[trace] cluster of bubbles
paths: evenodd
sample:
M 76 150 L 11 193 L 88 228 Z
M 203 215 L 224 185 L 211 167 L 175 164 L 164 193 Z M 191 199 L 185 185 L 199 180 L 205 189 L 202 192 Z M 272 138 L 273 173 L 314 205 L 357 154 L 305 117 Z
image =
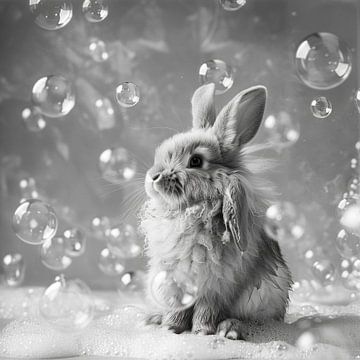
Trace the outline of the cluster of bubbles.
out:
M 90 42 L 88 47 L 89 53 L 92 58 L 95 62 L 103 62 L 109 59 L 109 52 L 107 51 L 107 47 L 104 41 L 101 40 L 96 38 L 92 38 Z
M 25 127 L 31 132 L 39 132 L 45 128 L 47 124 L 45 119 L 41 112 L 37 109 L 35 107 L 29 108 L 28 107 L 24 109 L 23 110 L 21 114 Z
M 129 152 L 128 150 L 122 147 L 115 148 L 110 148 L 105 150 L 100 154 L 99 159 L 99 169 L 101 174 L 104 179 L 112 183 L 119 184 L 126 182 L 134 178 L 137 170 L 137 163 L 133 156 Z
M 73 8 L 71 0 L 29 0 L 29 7 L 34 17 L 34 20 L 37 25 L 43 29 L 48 30 L 57 30 L 66 26 L 71 20 L 73 16 Z M 90 22 L 99 22 L 107 18 L 109 12 L 107 0 L 84 0 L 82 6 L 82 11 L 86 20 Z

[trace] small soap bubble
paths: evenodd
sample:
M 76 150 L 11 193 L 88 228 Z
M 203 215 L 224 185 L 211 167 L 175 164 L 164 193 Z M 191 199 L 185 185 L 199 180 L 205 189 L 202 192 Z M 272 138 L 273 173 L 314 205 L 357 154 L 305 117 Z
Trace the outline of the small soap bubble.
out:
M 135 176 L 137 168 L 137 164 L 135 160 L 129 152 L 124 148 L 120 147 L 118 148 L 111 148 L 104 150 L 101 154 L 99 158 L 99 165 L 100 171 L 104 179 L 112 183 L 119 184 L 131 180 Z
M 63 237 L 58 236 L 47 240 L 42 244 L 40 255 L 43 265 L 52 270 L 59 271 L 64 270 L 70 266 L 72 262 L 72 260 L 67 254 L 65 250 L 65 241 Z
M 354 158 L 353 157 L 350 161 L 350 166 L 352 169 L 356 169 L 358 165 L 358 159 Z
M 296 341 L 296 346 L 302 350 L 308 351 L 309 350 L 317 343 L 317 341 L 314 335 L 310 332 L 306 331 L 307 332 L 302 333 Z
M 131 272 L 126 272 L 121 276 L 118 288 L 118 291 L 123 292 L 121 291 L 137 292 L 141 291 L 144 289 L 145 283 L 145 273 L 141 271 L 129 271 Z
M 311 269 L 314 276 L 321 284 L 326 285 L 334 282 L 335 278 L 335 269 L 331 262 L 329 260 L 323 259 L 321 260 L 315 261 Z
M 358 203 L 357 203 L 347 207 L 342 216 L 340 220 L 341 225 L 342 225 L 350 232 L 359 236 L 360 234 L 360 204 Z
M 326 118 L 332 113 L 332 105 L 330 101 L 325 97 L 323 95 L 312 100 L 311 103 L 310 108 L 312 113 L 314 117 L 319 118 L 321 119 Z
M 36 183 L 34 178 L 29 176 L 23 176 L 19 181 L 19 185 L 20 193 L 22 197 L 22 202 L 28 199 L 36 199 L 40 196 L 37 190 Z
M 193 305 L 197 297 L 198 289 L 194 279 L 184 272 L 180 271 L 173 272 L 164 270 L 159 272 L 152 277 L 150 286 L 152 299 L 161 307 L 167 309 L 183 310 Z
M 139 101 L 140 99 L 140 92 L 139 88 L 136 84 L 129 82 L 122 82 L 116 89 L 116 98 L 119 104 L 123 107 L 127 108 L 135 106 Z
M 70 0 L 29 0 L 29 4 L 30 10 L 34 15 L 34 20 L 37 25 L 46 30 L 56 30 L 62 28 L 68 24 L 72 18 L 73 14 L 73 9 L 72 4 Z
M 289 242 L 298 240 L 302 238 L 305 232 L 306 225 L 306 221 L 304 216 L 295 206 L 295 205 L 289 202 L 283 201 L 269 206 L 266 212 L 266 224 L 265 229 L 270 237 L 275 237 L 277 240 L 285 242 L 289 245 Z
M 351 290 L 353 290 L 360 291 L 360 271 L 355 269 L 353 269 L 353 270 L 341 278 L 343 286 L 348 289 Z
M 339 202 L 337 206 L 337 210 L 339 217 L 342 217 L 343 215 L 350 207 L 355 206 L 357 205 L 358 201 L 357 197 L 352 197 L 344 196 Z
M 123 264 L 120 259 L 113 254 L 112 254 L 108 248 L 104 248 L 101 252 L 99 258 L 98 265 L 100 269 L 105 275 L 112 276 L 116 276 L 121 275 L 124 271 L 125 269 Z
M 354 101 L 357 109 L 360 114 L 360 89 L 359 89 L 357 90 L 356 91 L 354 97 Z M 360 146 L 360 143 L 359 144 Z
M 313 33 L 302 40 L 296 51 L 295 57 L 295 61 L 299 78 L 308 86 L 315 89 L 331 89 L 343 83 L 348 77 L 352 69 L 351 52 L 348 46 L 340 39 L 336 35 L 329 33 L 322 32 L 320 33 Z
M 99 62 L 103 62 L 109 59 L 109 54 L 107 50 L 105 42 L 101 40 L 94 38 L 90 41 L 89 47 L 89 51 L 90 55 L 94 61 Z
M 224 10 L 231 11 L 235 11 L 241 8 L 246 4 L 246 0 L 220 0 L 220 3 Z
M 111 223 L 109 218 L 105 216 L 96 216 L 98 217 L 94 217 L 91 221 L 91 228 L 93 232 L 94 230 L 94 235 L 99 238 L 104 238 L 111 227 Z
M 39 132 L 45 128 L 47 123 L 40 111 L 35 108 L 29 109 L 31 108 L 25 108 L 22 112 L 21 116 L 24 122 L 25 127 L 31 132 Z
M 138 237 L 135 230 L 133 226 L 129 224 L 120 224 L 114 227 L 113 227 L 106 232 L 107 239 L 107 246 L 110 251 L 116 256 L 122 258 L 132 258 L 136 257 L 140 255 L 142 249 L 139 243 Z
M 22 202 L 15 211 L 12 221 L 12 227 L 17 237 L 26 243 L 35 245 L 40 244 L 54 236 L 57 230 L 58 222 L 55 212 L 51 206 L 40 200 L 35 199 L 31 199 Z
M 282 351 L 286 351 L 288 348 L 286 344 L 278 344 L 277 346 L 277 350 Z
M 344 258 L 349 259 L 355 256 L 359 256 L 360 254 L 360 238 L 359 236 L 344 229 L 341 229 L 337 235 L 336 240 L 336 249 L 338 250 L 339 254 L 343 256 Z
M 18 253 L 8 254 L 3 257 L 2 266 L 4 273 L 4 280 L 5 284 L 12 287 L 19 286 L 23 282 L 25 273 L 25 264 L 22 255 Z
M 84 235 L 79 229 L 73 228 L 72 229 L 68 229 L 64 231 L 63 235 L 65 246 L 65 252 L 68 256 L 73 257 L 77 257 L 82 255 L 85 251 L 86 244 L 86 240 Z
M 97 113 L 97 123 L 99 130 L 110 129 L 114 127 L 116 122 L 114 109 L 111 102 L 108 98 L 100 98 L 95 101 L 95 106 Z
M 281 111 L 277 116 L 273 115 L 269 115 L 264 121 L 264 126 L 267 132 L 269 133 L 270 141 L 281 148 L 289 147 L 295 144 L 298 140 L 300 136 L 300 127 L 298 123 L 294 121 L 294 119 L 287 112 Z
M 201 85 L 211 83 L 215 83 L 215 94 L 222 94 L 229 90 L 232 86 L 234 81 L 233 78 L 233 71 L 231 67 L 222 60 L 213 59 L 215 60 L 210 60 L 202 64 L 199 69 L 199 78 Z
M 359 177 L 357 174 L 356 176 L 352 176 L 349 180 L 347 186 L 347 191 L 350 198 L 358 198 L 360 195 L 360 184 Z
M 94 303 L 91 292 L 87 285 L 79 279 L 69 280 L 62 275 L 55 278 L 55 282 L 48 287 L 41 296 L 39 304 L 39 308 L 41 316 L 54 327 L 61 331 L 70 332 L 78 331 L 84 328 L 92 321 L 94 314 Z
M 32 91 L 32 102 L 44 115 L 55 118 L 67 115 L 73 108 L 75 104 L 75 97 L 71 82 L 62 76 L 51 75 L 40 78 L 34 85 Z
M 86 19 L 90 22 L 100 22 L 104 20 L 108 15 L 109 11 L 108 2 L 107 0 L 84 0 L 83 4 L 82 5 L 82 11 Z

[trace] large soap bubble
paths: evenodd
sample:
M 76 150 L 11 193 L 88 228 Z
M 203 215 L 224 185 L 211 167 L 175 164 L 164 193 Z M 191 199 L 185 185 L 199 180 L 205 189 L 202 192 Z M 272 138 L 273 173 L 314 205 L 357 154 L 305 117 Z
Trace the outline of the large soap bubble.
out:
M 346 43 L 345 43 L 334 34 L 323 32 L 311 34 L 302 40 L 296 51 L 295 58 L 295 62 L 299 78 L 308 86 L 315 89 L 331 89 L 343 83 L 348 77 L 352 69 L 351 55 L 350 51 Z
M 65 116 L 71 111 L 75 104 L 75 97 L 71 83 L 71 82 L 62 76 L 51 75 L 40 78 L 34 85 L 32 91 L 32 99 L 33 103 L 44 115 L 55 118 Z
M 17 237 L 24 242 L 35 245 L 40 244 L 54 236 L 57 230 L 58 222 L 55 212 L 51 206 L 40 200 L 34 199 L 23 201 L 16 209 L 12 221 L 12 227 Z
M 40 313 L 43 318 L 52 325 L 61 331 L 72 332 L 80 330 L 87 326 L 93 318 L 94 312 L 94 304 L 91 292 L 87 285 L 82 281 L 78 279 L 68 280 L 62 275 L 55 277 L 55 282 L 46 289 L 40 299 L 39 306 Z
M 34 14 L 35 18 L 34 20 L 37 25 L 46 30 L 56 30 L 62 28 L 68 24 L 72 18 L 73 14 L 73 9 L 72 4 L 70 0 L 29 0 L 30 11 Z

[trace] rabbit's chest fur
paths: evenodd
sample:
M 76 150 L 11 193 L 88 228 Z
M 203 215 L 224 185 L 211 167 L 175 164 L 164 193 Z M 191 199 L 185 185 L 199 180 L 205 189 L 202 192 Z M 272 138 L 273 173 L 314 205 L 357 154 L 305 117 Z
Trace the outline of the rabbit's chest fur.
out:
M 225 229 L 221 214 L 220 203 L 202 203 L 188 208 L 184 211 L 166 215 L 154 209 L 150 210 L 142 220 L 142 228 L 146 236 L 146 247 L 150 266 L 149 273 L 150 277 L 162 270 L 173 271 L 182 271 L 196 279 L 199 291 L 205 293 L 210 290 L 220 294 L 225 291 L 224 287 L 233 287 L 239 272 L 239 251 L 230 243 L 223 243 L 221 239 Z

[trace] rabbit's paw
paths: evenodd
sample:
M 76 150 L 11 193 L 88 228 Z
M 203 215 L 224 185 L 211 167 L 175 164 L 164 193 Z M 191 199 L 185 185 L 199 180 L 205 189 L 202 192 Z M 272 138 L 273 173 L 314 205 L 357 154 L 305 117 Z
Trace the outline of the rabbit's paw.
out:
M 241 321 L 240 321 L 236 319 L 227 319 L 221 322 L 220 322 L 217 328 L 216 333 L 217 334 L 232 340 L 244 340 L 244 338 L 242 334 L 243 327 Z
M 210 335 L 215 333 L 220 316 L 219 315 L 219 311 L 211 306 L 204 300 L 197 303 L 194 313 L 193 320 L 192 332 L 202 335 Z
M 161 325 L 163 320 L 163 315 L 159 313 L 153 313 L 149 314 L 146 314 L 144 320 L 145 325 Z
M 191 330 L 192 309 L 186 309 L 186 310 L 175 312 L 170 312 L 164 317 L 163 321 L 163 325 L 167 327 L 170 330 L 177 334 L 187 331 Z

